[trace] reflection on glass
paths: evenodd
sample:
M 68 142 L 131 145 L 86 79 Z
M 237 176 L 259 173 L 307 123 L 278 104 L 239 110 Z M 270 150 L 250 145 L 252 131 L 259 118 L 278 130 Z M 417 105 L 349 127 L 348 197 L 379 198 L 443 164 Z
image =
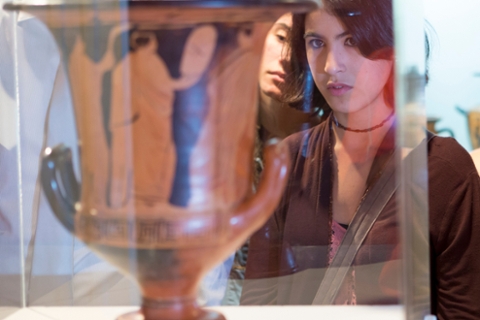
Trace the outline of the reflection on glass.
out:
M 19 176 L 19 164 L 20 144 L 17 138 L 18 126 L 18 115 L 17 76 L 14 63 L 18 58 L 14 46 L 16 30 L 16 15 L 0 10 L 0 23 L 1 27 L 0 38 L 0 171 L 0 318 L 3 319 L 24 305 L 22 252 L 23 230 L 21 213 L 20 196 L 22 191 Z
M 16 144 L 12 151 L 16 158 L 8 161 L 4 159 L 0 161 L 0 166 L 2 173 L 2 190 L 0 202 L 15 204 L 15 208 L 8 209 L 2 205 L 2 212 L 10 214 L 15 236 L 23 235 L 23 256 L 20 247 L 15 248 L 19 260 L 21 255 L 23 261 L 17 263 L 7 251 L 1 251 L 4 255 L 0 261 L 0 268 L 6 267 L 14 262 L 25 267 L 24 278 L 14 283 L 2 282 L 1 290 L 7 293 L 10 300 L 14 297 L 21 302 L 20 290 L 27 306 L 38 305 L 126 305 L 138 303 L 136 291 L 131 282 L 87 249 L 83 243 L 74 239 L 57 220 L 42 193 L 39 170 L 41 155 L 46 144 L 54 145 L 60 142 L 76 146 L 77 140 L 71 106 L 71 98 L 57 46 L 46 26 L 37 19 L 24 12 L 13 12 L 2 9 L 2 26 L 1 39 L 7 43 L 1 50 L 0 71 L 2 84 L 12 98 L 17 94 L 13 105 L 2 99 L 1 106 L 19 116 L 15 121 L 2 114 L 1 120 L 9 123 L 2 126 L 2 130 L 8 130 L 11 125 L 15 126 L 10 135 L 1 133 L 2 145 L 10 146 L 3 141 L 13 138 Z M 10 78 L 3 75 L 14 71 L 15 77 Z M 12 57 L 2 55 L 10 50 Z M 22 229 L 18 231 L 19 224 L 21 220 Z M 17 192 L 6 191 L 19 189 Z

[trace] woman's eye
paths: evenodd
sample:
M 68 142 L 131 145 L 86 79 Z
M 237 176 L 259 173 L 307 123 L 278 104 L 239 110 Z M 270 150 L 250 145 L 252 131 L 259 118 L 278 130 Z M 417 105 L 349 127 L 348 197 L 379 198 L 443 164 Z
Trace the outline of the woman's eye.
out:
M 277 34 L 276 36 L 279 41 L 281 42 L 285 42 L 286 40 L 286 35 L 281 34 Z
M 318 39 L 312 39 L 308 41 L 308 45 L 313 48 L 317 48 L 316 49 L 320 48 L 324 46 L 324 42 L 322 40 Z
M 345 43 L 345 45 L 352 47 L 356 47 L 357 45 L 356 41 L 351 37 L 347 37 L 349 38 L 346 38 Z

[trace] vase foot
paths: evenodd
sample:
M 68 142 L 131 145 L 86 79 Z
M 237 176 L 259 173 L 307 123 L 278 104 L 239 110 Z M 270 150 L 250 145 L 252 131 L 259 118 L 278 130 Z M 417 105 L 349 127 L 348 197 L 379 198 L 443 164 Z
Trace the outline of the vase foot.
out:
M 226 318 L 220 313 L 216 311 L 199 309 L 198 314 L 192 315 L 188 315 L 188 317 L 184 317 L 176 318 L 178 317 L 167 318 L 162 316 L 153 318 L 151 317 L 147 319 L 141 311 L 131 312 L 120 316 L 115 320 L 226 320 Z
M 144 320 L 144 316 L 143 315 L 140 311 L 135 311 L 137 312 L 131 312 L 120 316 L 115 320 Z

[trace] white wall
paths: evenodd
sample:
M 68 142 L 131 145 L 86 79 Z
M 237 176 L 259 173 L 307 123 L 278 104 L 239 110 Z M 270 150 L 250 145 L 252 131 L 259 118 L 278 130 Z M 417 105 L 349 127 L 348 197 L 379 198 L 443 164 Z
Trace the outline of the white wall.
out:
M 441 118 L 437 126 L 439 128 L 447 127 L 453 130 L 456 138 L 467 150 L 471 150 L 470 139 L 468 135 L 466 117 L 454 109 L 457 105 L 468 110 L 480 106 L 480 76 L 475 77 L 474 73 L 480 73 L 480 0 L 424 0 L 426 20 L 432 25 L 435 32 L 431 34 L 432 49 L 430 63 L 430 82 L 426 89 L 426 95 L 427 115 Z

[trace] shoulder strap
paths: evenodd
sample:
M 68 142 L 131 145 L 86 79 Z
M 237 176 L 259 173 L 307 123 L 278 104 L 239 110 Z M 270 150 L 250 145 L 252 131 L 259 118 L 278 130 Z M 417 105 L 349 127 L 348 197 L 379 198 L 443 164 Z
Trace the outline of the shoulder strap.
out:
M 328 268 L 313 300 L 312 304 L 317 305 L 328 305 L 332 304 L 345 277 L 348 272 L 357 253 L 367 235 L 380 214 L 398 187 L 398 183 L 395 178 L 396 159 L 399 155 L 399 149 L 396 149 L 387 162 L 380 177 L 367 194 L 358 208 L 352 221 L 348 228 L 341 245 Z
M 328 268 L 313 300 L 312 305 L 332 305 L 339 289 L 343 282 L 346 275 L 349 271 L 355 257 L 358 251 L 375 222 L 382 211 L 395 192 L 398 187 L 399 183 L 395 178 L 396 166 L 395 162 L 400 156 L 400 149 L 397 148 L 387 162 L 381 175 L 358 208 L 352 221 L 348 228 L 341 245 Z M 435 135 L 427 131 L 427 138 L 423 141 L 428 144 Z

